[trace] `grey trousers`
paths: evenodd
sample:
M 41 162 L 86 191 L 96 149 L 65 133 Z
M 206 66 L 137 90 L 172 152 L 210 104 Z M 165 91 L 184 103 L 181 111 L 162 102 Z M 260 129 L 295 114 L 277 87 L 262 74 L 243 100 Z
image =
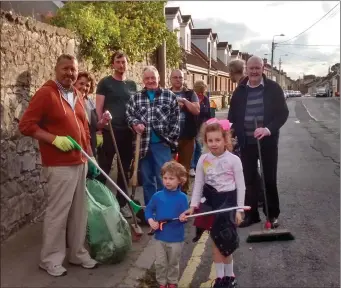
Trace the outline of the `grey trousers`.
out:
M 182 250 L 183 246 L 183 242 L 169 243 L 157 240 L 155 240 L 155 251 L 156 255 L 155 259 L 156 279 L 159 285 L 178 284 L 179 278 L 179 264 Z

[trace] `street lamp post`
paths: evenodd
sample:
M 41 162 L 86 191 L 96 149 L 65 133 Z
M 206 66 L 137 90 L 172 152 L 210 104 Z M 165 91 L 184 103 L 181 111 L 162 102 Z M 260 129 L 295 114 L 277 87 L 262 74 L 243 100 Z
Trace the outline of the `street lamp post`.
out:
M 280 55 L 279 62 L 279 66 L 280 76 L 279 74 L 280 78 L 280 86 L 283 88 L 284 85 L 282 85 L 282 77 L 281 66 L 282 62 L 281 57 L 286 56 L 288 56 L 288 54 L 283 54 L 285 55 Z
M 286 36 L 283 34 L 278 34 L 280 35 L 275 35 L 274 34 L 272 43 L 271 56 L 271 79 L 272 81 L 273 73 L 273 67 L 274 57 L 274 53 L 275 45 L 274 40 L 276 36 Z

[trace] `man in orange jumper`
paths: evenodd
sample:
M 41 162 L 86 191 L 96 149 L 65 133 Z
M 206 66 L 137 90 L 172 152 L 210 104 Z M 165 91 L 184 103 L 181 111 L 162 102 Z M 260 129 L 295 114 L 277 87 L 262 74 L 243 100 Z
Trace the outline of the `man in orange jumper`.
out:
M 70 136 L 77 141 L 86 152 L 91 156 L 90 135 L 83 101 L 79 91 L 73 87 L 78 75 L 78 63 L 76 58 L 70 55 L 64 54 L 58 58 L 55 69 L 55 80 L 49 80 L 38 90 L 32 98 L 19 124 L 19 129 L 22 134 L 33 137 L 39 141 L 42 162 L 47 179 L 48 197 L 43 229 L 43 241 L 39 268 L 46 270 L 51 276 L 61 276 L 66 275 L 66 270 L 62 265 L 66 255 L 66 240 L 69 247 L 69 262 L 76 265 L 80 265 L 84 268 L 91 269 L 97 267 L 97 262 L 91 258 L 88 252 L 84 247 L 86 232 L 87 218 L 85 184 L 88 167 L 87 159 L 77 150 L 66 136 Z M 89 162 L 89 172 L 97 173 L 94 165 Z

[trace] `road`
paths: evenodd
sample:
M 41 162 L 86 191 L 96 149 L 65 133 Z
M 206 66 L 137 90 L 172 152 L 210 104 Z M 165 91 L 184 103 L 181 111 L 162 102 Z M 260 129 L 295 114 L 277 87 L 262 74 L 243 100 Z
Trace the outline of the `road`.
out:
M 288 120 L 281 130 L 279 154 L 278 180 L 281 208 L 280 222 L 282 227 L 288 228 L 295 237 L 295 241 L 249 244 L 245 242 L 248 232 L 262 228 L 258 224 L 247 228 L 239 229 L 241 241 L 241 246 L 234 256 L 234 268 L 240 287 L 340 287 L 340 154 L 340 101 L 336 99 L 296 98 L 287 100 L 290 113 Z M 212 282 L 215 277 L 215 273 L 211 258 L 211 241 L 206 233 L 198 244 L 191 243 L 194 232 L 193 226 L 189 222 L 186 229 L 186 242 L 181 263 L 181 276 L 179 287 L 211 287 Z M 217 117 L 226 119 L 226 113 L 217 113 Z

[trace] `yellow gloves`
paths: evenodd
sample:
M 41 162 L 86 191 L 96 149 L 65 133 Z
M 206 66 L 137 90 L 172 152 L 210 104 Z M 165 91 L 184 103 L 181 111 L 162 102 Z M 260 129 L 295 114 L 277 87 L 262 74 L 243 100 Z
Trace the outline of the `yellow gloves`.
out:
M 71 141 L 65 136 L 56 136 L 56 137 L 52 143 L 55 146 L 59 149 L 64 152 L 67 152 L 75 148 Z
M 101 134 L 96 134 L 96 141 L 97 145 L 96 146 L 97 148 L 102 146 L 103 144 L 103 135 Z

